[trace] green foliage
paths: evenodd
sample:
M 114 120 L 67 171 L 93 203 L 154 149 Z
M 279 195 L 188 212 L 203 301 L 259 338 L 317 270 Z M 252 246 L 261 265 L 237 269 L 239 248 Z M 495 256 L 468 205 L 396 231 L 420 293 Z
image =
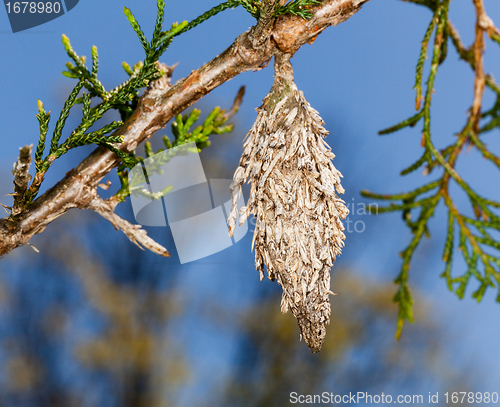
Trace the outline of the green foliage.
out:
M 71 93 L 68 99 L 65 103 L 58 120 L 56 124 L 51 143 L 50 153 L 53 153 L 59 146 L 59 142 L 62 132 L 71 109 L 75 103 L 76 98 L 83 86 L 83 82 L 84 81 L 80 80 Z
M 261 1 L 259 0 L 239 0 L 232 2 L 238 5 L 240 5 L 249 13 L 255 18 L 258 19 L 260 16 L 261 5 Z
M 85 79 L 81 78 L 71 93 L 64 105 L 56 124 L 51 140 L 49 153 L 45 158 L 43 157 L 50 118 L 50 113 L 45 113 L 42 102 L 39 102 L 39 113 L 37 116 L 40 126 L 40 135 L 35 155 L 35 159 L 36 173 L 32 183 L 27 193 L 28 199 L 27 204 L 29 205 L 37 195 L 45 174 L 54 161 L 71 149 L 80 146 L 90 144 L 95 144 L 107 146 L 111 146 L 111 143 L 122 143 L 122 136 L 105 136 L 109 133 L 122 125 L 121 121 L 113 122 L 104 126 L 99 130 L 87 133 L 87 130 L 99 119 L 100 119 L 107 109 L 102 109 L 102 107 L 90 108 L 90 95 L 84 94 L 81 99 L 76 98 L 80 91 L 85 85 Z M 71 109 L 77 102 L 81 100 L 83 113 L 81 123 L 70 135 L 64 142 L 60 143 L 61 136 Z
M 145 142 L 145 152 L 146 158 L 181 145 L 195 142 L 198 152 L 210 145 L 209 136 L 215 134 L 222 134 L 231 132 L 233 128 L 232 124 L 226 124 L 229 119 L 238 109 L 228 112 L 217 107 L 212 110 L 202 124 L 192 129 L 194 125 L 199 119 L 201 111 L 197 109 L 193 109 L 189 114 L 182 115 L 178 114 L 171 125 L 172 133 L 174 137 L 173 142 L 165 135 L 162 139 L 165 149 L 160 149 L 154 152 L 149 142 Z M 132 193 L 141 195 L 151 199 L 159 199 L 172 190 L 169 186 L 162 191 L 154 193 L 145 190 L 142 184 L 142 177 L 134 177 L 129 184 L 129 170 L 125 165 L 121 165 L 117 170 L 121 186 L 115 197 L 121 202 Z M 163 154 L 160 159 L 151 160 L 148 164 L 148 173 L 162 173 L 162 166 L 165 164 L 175 155 Z M 144 162 L 144 158 L 134 155 L 133 158 L 137 162 Z M 237 100 L 242 97 L 242 91 L 241 89 L 234 104 L 238 103 Z M 145 172 L 146 182 L 149 176 Z
M 321 3 L 321 1 L 315 0 L 293 0 L 284 5 L 277 4 L 274 12 L 273 17 L 278 17 L 282 15 L 289 14 L 299 16 L 304 19 L 312 18 L 313 14 L 309 10 L 310 7 Z M 236 0 L 234 1 L 229 1 L 226 3 L 233 3 L 235 6 L 240 5 L 255 18 L 259 19 L 261 11 L 261 0 Z
M 124 13 L 127 18 L 133 29 L 136 33 L 147 55 L 150 48 L 147 39 L 142 30 L 140 26 L 131 12 L 127 7 L 124 7 Z M 158 16 L 160 16 L 160 13 L 158 13 Z
M 225 115 L 225 110 L 221 110 L 217 106 L 208 116 L 202 125 L 197 126 L 193 131 L 190 131 L 194 123 L 198 121 L 199 116 L 201 112 L 197 109 L 195 109 L 188 115 L 181 116 L 180 114 L 176 116 L 175 121 L 171 124 L 172 132 L 175 138 L 172 147 L 192 142 L 195 142 L 200 150 L 209 146 L 210 144 L 208 137 L 213 134 L 224 134 L 232 131 L 233 125 L 225 125 L 227 118 Z
M 446 240 L 443 251 L 444 271 L 441 275 L 446 281 L 448 288 L 460 298 L 464 297 L 467 286 L 473 278 L 479 282 L 479 286 L 471 296 L 480 302 L 488 287 L 499 287 L 499 294 L 496 300 L 500 302 L 500 244 L 493 235 L 500 231 L 499 203 L 478 194 L 460 175 L 455 169 L 457 158 L 465 146 L 476 147 L 484 157 L 500 170 L 500 158 L 491 152 L 480 138 L 481 134 L 500 127 L 500 89 L 491 76 L 486 75 L 486 85 L 496 94 L 496 101 L 493 107 L 481 115 L 482 119 L 490 119 L 487 123 L 475 130 L 476 117 L 471 113 L 464 127 L 450 145 L 442 149 L 436 148 L 431 137 L 431 104 L 435 79 L 440 65 L 446 58 L 448 38 L 452 42 L 461 58 L 474 68 L 474 55 L 472 49 L 466 49 L 448 18 L 448 13 L 450 0 L 409 0 L 415 3 L 429 7 L 434 13 L 424 36 L 416 70 L 416 104 L 417 114 L 398 124 L 380 132 L 380 134 L 388 134 L 407 127 L 412 127 L 423 120 L 422 141 L 423 153 L 419 159 L 400 173 L 406 175 L 425 165 L 424 174 L 428 175 L 440 169 L 441 173 L 433 180 L 418 188 L 406 193 L 387 195 L 362 191 L 362 195 L 369 198 L 394 201 L 387 206 L 378 209 L 378 213 L 400 211 L 406 224 L 413 234 L 410 244 L 401 253 L 403 262 L 400 273 L 394 282 L 400 286 L 393 300 L 400 306 L 396 333 L 396 337 L 400 336 L 405 320 L 413 321 L 412 299 L 408 284 L 410 264 L 414 254 L 424 235 L 429 236 L 428 223 L 440 202 L 444 204 L 448 212 Z M 466 215 L 459 210 L 450 193 L 450 185 L 453 181 L 468 197 L 474 216 Z M 422 106 L 422 79 L 428 45 L 434 33 L 431 65 Z M 456 247 L 462 255 L 467 266 L 467 270 L 462 276 L 452 277 L 452 261 Z
M 50 116 L 44 113 L 43 105 L 39 106 L 39 113 L 37 117 L 40 124 L 40 135 L 35 157 L 36 168 L 37 172 L 28 192 L 29 197 L 28 204 L 33 201 L 37 194 L 44 177 L 45 173 L 55 160 L 71 149 L 80 146 L 90 144 L 102 145 L 114 150 L 117 150 L 110 144 L 123 142 L 121 136 L 106 137 L 107 134 L 121 126 L 122 122 L 118 121 L 107 124 L 100 129 L 92 132 L 86 132 L 110 109 L 120 109 L 125 99 L 130 99 L 130 86 L 124 86 L 119 90 L 113 90 L 108 93 L 97 78 L 98 64 L 98 56 L 96 47 L 92 47 L 92 69 L 89 71 L 85 64 L 85 57 L 78 56 L 71 46 L 69 39 L 63 35 L 63 44 L 68 54 L 76 65 L 70 63 L 66 65 L 68 69 L 65 75 L 79 80 L 65 103 L 55 126 L 50 145 L 49 154 L 43 159 L 43 155 Z M 62 133 L 71 109 L 77 104 L 82 104 L 82 119 L 78 126 L 63 143 L 60 143 Z M 98 96 L 102 101 L 91 109 L 91 99 Z M 84 86 L 89 91 L 78 98 L 78 95 Z
M 111 123 L 106 125 L 99 130 L 92 132 L 84 134 L 75 135 L 66 141 L 63 146 L 67 148 L 72 148 L 85 145 L 94 144 L 119 143 L 123 141 L 123 136 L 105 136 L 109 133 L 122 125 L 122 122 L 118 121 L 114 121 Z
M 304 20 L 312 17 L 314 15 L 307 9 L 310 7 L 321 3 L 321 1 L 313 0 L 293 0 L 284 5 L 277 4 L 274 16 L 276 17 L 281 15 L 288 14 L 295 15 L 300 17 L 304 19 Z
M 46 113 L 43 106 L 43 104 L 39 99 L 38 104 L 39 112 L 36 116 L 38 121 L 39 121 L 40 131 L 39 141 L 35 155 L 35 162 L 36 170 L 39 171 L 41 165 L 43 160 L 42 160 L 45 147 L 45 143 L 46 137 L 48 130 L 48 126 L 50 119 L 50 112 Z

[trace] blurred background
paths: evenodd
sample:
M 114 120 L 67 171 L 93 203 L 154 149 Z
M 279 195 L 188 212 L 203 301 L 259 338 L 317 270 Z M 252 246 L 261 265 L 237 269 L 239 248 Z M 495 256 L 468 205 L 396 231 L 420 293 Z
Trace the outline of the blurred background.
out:
M 368 216 L 359 208 L 370 201 L 360 198 L 360 189 L 389 193 L 410 190 L 426 181 L 419 172 L 402 179 L 398 172 L 421 156 L 420 131 L 416 128 L 380 138 L 376 132 L 410 116 L 414 110 L 414 73 L 421 41 L 432 14 L 425 8 L 395 0 L 371 0 L 350 20 L 321 34 L 313 45 L 303 46 L 292 59 L 297 85 L 322 116 L 330 133 L 327 140 L 337 156 L 333 163 L 344 175 L 345 200 L 351 211 L 345 249 L 332 270 L 332 291 L 342 294 L 332 298 L 332 319 L 323 350 L 314 356 L 300 339 L 294 316 L 280 313 L 281 288 L 267 279 L 261 282 L 253 265 L 250 234 L 226 250 L 194 262 L 180 265 L 169 227 L 149 227 L 147 232 L 172 252 L 172 258 L 161 258 L 139 249 L 94 212 L 71 210 L 30 241 L 41 253 L 27 247 L 18 248 L 0 260 L 0 407 L 77 406 L 135 407 L 155 406 L 281 406 L 290 404 L 290 393 L 303 394 L 365 392 L 370 394 L 423 395 L 425 405 L 429 394 L 439 393 L 439 405 L 446 405 L 445 391 L 500 392 L 500 309 L 491 289 L 479 305 L 470 296 L 476 287 L 469 287 L 464 300 L 459 300 L 439 277 L 444 268 L 441 258 L 446 226 L 443 207 L 431 220 L 431 236 L 418 248 L 409 276 L 415 299 L 415 324 L 406 324 L 401 341 L 394 342 L 397 307 L 391 302 L 400 265 L 399 253 L 411 239 L 399 214 Z M 39 27 L 12 35 L 5 12 L 0 11 L 0 142 L 0 202 L 9 206 L 12 183 L 11 169 L 21 146 L 38 142 L 37 99 L 56 117 L 75 82 L 60 75 L 68 58 L 61 43 L 61 34 L 67 34 L 77 54 L 90 56 L 91 45 L 99 47 L 100 79 L 109 90 L 128 78 L 121 66 L 123 60 L 131 65 L 143 59 L 142 48 L 123 14 L 123 6 L 130 8 L 149 37 L 156 17 L 156 1 L 112 1 L 82 0 L 71 12 Z M 242 74 L 219 88 L 195 105 L 206 116 L 214 106 L 229 108 L 240 86 L 245 85 L 247 90 L 232 133 L 212 137 L 212 145 L 200 154 L 208 178 L 231 178 L 240 158 L 242 141 L 273 81 L 272 66 L 259 72 Z M 220 53 L 255 22 L 242 8 L 226 11 L 176 39 L 161 60 L 168 64 L 179 63 L 172 78 L 176 82 Z M 473 96 L 473 72 L 450 47 L 448 58 L 438 74 L 433 102 L 433 136 L 442 147 L 463 127 Z M 500 200 L 500 179 L 474 151 L 463 156 L 458 169 L 473 186 Z M 165 27 L 176 21 L 190 20 L 219 3 L 206 0 L 166 1 Z M 451 18 L 468 46 L 473 40 L 475 15 L 471 0 L 451 2 Z M 46 176 L 44 190 L 93 150 L 84 146 L 70 152 L 55 163 Z M 487 40 L 486 71 L 499 75 L 500 49 Z M 484 0 L 486 11 L 495 22 L 500 23 L 500 5 L 497 0 Z M 483 136 L 494 152 L 500 148 L 498 130 Z M 130 200 L 119 205 L 117 212 L 133 222 Z M 170 134 L 169 125 L 153 137 L 152 144 L 159 147 L 162 134 Z M 70 131 L 79 121 L 78 112 L 69 118 L 66 129 Z M 454 273 L 463 273 L 464 265 L 457 256 Z M 111 190 L 119 188 L 117 176 L 110 174 Z M 491 106 L 494 96 L 486 92 L 485 107 Z

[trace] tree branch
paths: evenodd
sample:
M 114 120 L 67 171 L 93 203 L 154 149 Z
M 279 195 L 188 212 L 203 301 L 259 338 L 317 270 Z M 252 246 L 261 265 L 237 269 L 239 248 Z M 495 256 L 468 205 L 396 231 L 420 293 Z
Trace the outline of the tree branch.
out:
M 367 0 L 325 0 L 322 4 L 312 8 L 313 17 L 306 21 L 299 17 L 286 15 L 278 18 L 275 22 L 270 35 L 271 40 L 258 47 L 254 46 L 258 30 L 253 28 L 237 37 L 233 44 L 221 54 L 172 86 L 158 86 L 158 81 L 145 92 L 133 114 L 113 135 L 125 137 L 119 148 L 125 152 L 133 151 L 137 145 L 165 126 L 169 120 L 217 87 L 243 72 L 260 70 L 267 65 L 274 54 L 279 51 L 294 54 L 302 45 L 312 42 L 319 33 L 329 26 L 334 26 L 348 20 Z M 49 223 L 72 208 L 95 209 L 97 193 L 96 188 L 101 179 L 119 164 L 120 160 L 116 155 L 103 147 L 99 147 L 54 186 L 35 200 L 25 213 L 13 224 L 4 219 L 0 219 L 0 257 L 13 249 L 28 242 L 33 235 L 42 232 Z M 144 242 L 135 237 L 137 241 L 147 247 Z M 111 215 L 105 214 L 110 218 L 117 222 Z

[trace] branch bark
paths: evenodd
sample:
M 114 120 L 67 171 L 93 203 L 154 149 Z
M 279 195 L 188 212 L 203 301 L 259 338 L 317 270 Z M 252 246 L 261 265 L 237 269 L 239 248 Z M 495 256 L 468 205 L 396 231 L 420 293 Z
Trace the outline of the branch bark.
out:
M 126 152 L 133 151 L 138 145 L 167 124 L 169 120 L 217 87 L 243 72 L 260 70 L 265 67 L 276 52 L 283 52 L 293 54 L 304 44 L 313 42 L 317 35 L 329 26 L 334 26 L 348 20 L 367 0 L 324 0 L 322 4 L 311 9 L 315 16 L 306 21 L 296 16 L 282 16 L 275 21 L 270 34 L 266 30 L 258 29 L 259 24 L 237 37 L 233 44 L 217 57 L 172 86 L 160 84 L 161 79 L 146 91 L 133 115 L 113 135 L 123 135 L 124 141 L 119 148 Z M 0 219 L 0 256 L 28 242 L 32 236 L 43 231 L 49 223 L 72 208 L 100 210 L 98 197 L 96 188 L 101 179 L 119 164 L 120 160 L 116 155 L 103 147 L 99 147 L 55 185 L 34 201 L 32 205 L 13 223 L 10 218 Z M 145 247 L 150 248 L 144 242 L 145 230 L 139 229 L 140 238 L 128 227 L 121 227 L 114 217 L 104 210 L 101 214 L 116 226 L 122 229 L 132 241 L 141 242 Z

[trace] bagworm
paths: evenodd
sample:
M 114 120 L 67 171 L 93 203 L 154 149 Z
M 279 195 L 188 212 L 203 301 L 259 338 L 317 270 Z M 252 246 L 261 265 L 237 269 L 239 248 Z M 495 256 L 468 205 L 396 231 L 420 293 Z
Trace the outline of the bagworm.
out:
M 270 280 L 279 282 L 283 290 L 280 310 L 285 314 L 289 309 L 297 320 L 303 338 L 313 353 L 320 351 L 326 335 L 326 326 L 330 320 L 331 308 L 329 300 L 330 291 L 330 269 L 344 245 L 345 236 L 342 221 L 348 214 L 348 209 L 338 195 L 344 193 L 341 183 L 341 173 L 334 167 L 332 160 L 335 156 L 324 140 L 328 133 L 318 112 L 312 108 L 294 82 L 292 66 L 288 54 L 275 55 L 275 74 L 273 86 L 258 110 L 256 121 L 247 135 L 241 159 L 231 185 L 232 209 L 228 218 L 229 234 L 233 233 L 238 215 L 237 201 L 243 183 L 248 179 L 251 184 L 250 196 L 246 205 L 239 210 L 239 220 L 242 225 L 251 213 L 257 218 L 252 245 L 255 245 L 255 266 L 263 280 L 265 266 Z

